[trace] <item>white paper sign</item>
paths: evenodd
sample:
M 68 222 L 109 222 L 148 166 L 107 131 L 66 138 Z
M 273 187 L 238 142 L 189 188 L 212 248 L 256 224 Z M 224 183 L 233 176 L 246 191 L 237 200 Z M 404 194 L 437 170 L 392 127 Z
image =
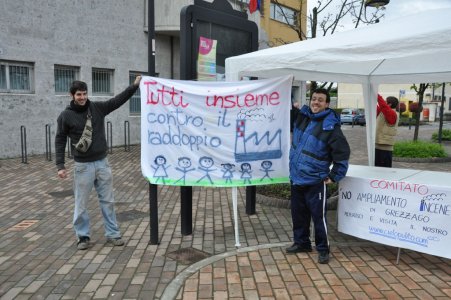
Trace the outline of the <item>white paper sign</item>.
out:
M 346 177 L 340 182 L 339 193 L 338 218 L 338 231 L 368 240 L 396 247 L 409 249 L 442 257 L 451 258 L 451 189 L 413 182 L 350 177 Z
M 291 92 L 292 76 L 252 81 L 230 82 L 203 82 L 172 80 L 144 76 L 140 83 L 141 99 L 141 166 L 143 175 L 152 183 L 156 184 L 190 186 L 221 186 L 225 187 L 283 183 L 289 182 L 288 173 L 288 163 L 290 136 L 289 115 L 291 104 Z

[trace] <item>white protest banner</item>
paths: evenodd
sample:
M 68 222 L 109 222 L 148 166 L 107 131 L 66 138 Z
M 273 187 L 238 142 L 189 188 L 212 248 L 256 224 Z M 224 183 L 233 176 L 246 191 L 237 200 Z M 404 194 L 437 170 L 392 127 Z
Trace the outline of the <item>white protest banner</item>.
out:
M 189 186 L 210 186 L 227 187 L 283 183 L 289 182 L 288 173 L 288 162 L 290 137 L 289 112 L 291 105 L 291 92 L 292 76 L 252 81 L 230 82 L 202 82 L 173 80 L 151 77 L 143 77 L 140 84 L 141 98 L 141 164 L 142 172 L 149 182 L 156 184 Z
M 408 249 L 443 257 L 451 258 L 451 189 L 441 186 L 435 186 L 415 181 L 414 176 L 399 180 L 372 178 L 346 177 L 340 182 L 339 193 L 338 218 L 338 231 L 368 240 L 396 247 Z

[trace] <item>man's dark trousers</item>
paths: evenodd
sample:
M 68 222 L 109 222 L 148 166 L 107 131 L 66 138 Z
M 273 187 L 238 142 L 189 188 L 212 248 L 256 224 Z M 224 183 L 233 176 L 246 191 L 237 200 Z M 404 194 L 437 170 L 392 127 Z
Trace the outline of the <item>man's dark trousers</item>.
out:
M 304 248 L 311 248 L 310 235 L 310 220 L 313 219 L 315 234 L 315 241 L 317 252 L 329 252 L 329 244 L 327 236 L 326 209 L 326 203 L 325 184 L 321 182 L 317 184 L 308 186 L 291 185 L 291 210 L 293 226 L 294 242 Z
M 375 166 L 380 167 L 386 167 L 391 168 L 392 166 L 392 156 L 393 152 L 391 151 L 376 149 L 375 150 Z

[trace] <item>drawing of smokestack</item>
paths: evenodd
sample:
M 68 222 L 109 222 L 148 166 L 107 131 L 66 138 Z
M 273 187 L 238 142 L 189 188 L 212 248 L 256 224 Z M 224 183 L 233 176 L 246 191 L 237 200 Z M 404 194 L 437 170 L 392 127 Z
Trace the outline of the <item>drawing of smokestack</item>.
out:
M 246 120 L 244 119 L 237 119 L 236 122 L 236 136 L 235 149 L 235 153 L 246 153 L 245 134 Z
M 246 134 L 246 119 L 237 119 L 236 124 L 235 154 L 235 162 L 244 162 L 268 159 L 277 159 L 282 157 L 281 144 L 281 135 L 282 131 L 280 128 L 271 134 L 270 131 L 262 132 L 261 137 L 256 131 Z

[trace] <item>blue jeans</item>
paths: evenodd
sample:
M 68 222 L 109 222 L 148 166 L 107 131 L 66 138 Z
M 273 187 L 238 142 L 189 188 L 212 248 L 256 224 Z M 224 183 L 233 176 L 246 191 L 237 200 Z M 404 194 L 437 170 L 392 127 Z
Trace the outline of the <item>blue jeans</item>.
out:
M 317 184 L 308 186 L 291 185 L 291 209 L 293 228 L 294 242 L 304 248 L 311 248 L 310 231 L 310 223 L 313 219 L 315 234 L 315 241 L 317 252 L 329 252 L 329 243 L 327 233 L 326 210 L 326 195 L 324 181 Z
M 103 216 L 105 236 L 109 238 L 117 238 L 121 236 L 116 220 L 114 205 L 113 184 L 112 172 L 106 157 L 104 159 L 92 162 L 74 162 L 74 187 L 75 205 L 73 223 L 75 232 L 78 237 L 85 236 L 90 238 L 90 221 L 88 211 L 88 202 L 91 190 L 94 186 L 98 195 L 100 208 Z

